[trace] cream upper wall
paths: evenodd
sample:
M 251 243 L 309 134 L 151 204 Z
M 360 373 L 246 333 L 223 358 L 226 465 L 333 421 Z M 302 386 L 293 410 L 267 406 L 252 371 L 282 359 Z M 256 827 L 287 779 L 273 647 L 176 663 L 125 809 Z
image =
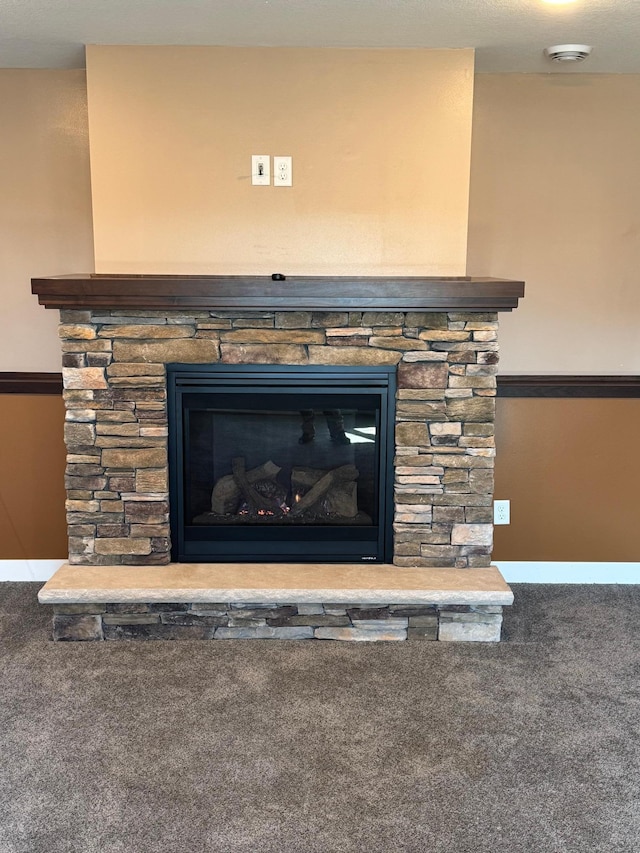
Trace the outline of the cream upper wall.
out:
M 93 253 L 85 73 L 81 71 L 20 70 L 2 69 L 0 73 L 0 275 L 1 300 L 0 319 L 0 371 L 54 371 L 60 369 L 60 347 L 57 335 L 58 312 L 42 309 L 30 291 L 30 277 L 93 270 Z
M 90 46 L 87 51 L 88 87 L 96 269 L 100 272 L 248 274 L 394 274 L 459 275 L 465 273 L 473 80 L 473 51 L 361 50 L 254 48 Z M 250 179 L 251 154 L 292 155 L 294 187 L 252 187 Z
M 526 297 L 516 312 L 501 315 L 501 373 L 640 374 L 640 143 L 640 75 L 598 75 L 588 74 L 516 75 L 476 75 L 469 231 L 468 271 L 475 275 L 517 276 L 526 280 Z

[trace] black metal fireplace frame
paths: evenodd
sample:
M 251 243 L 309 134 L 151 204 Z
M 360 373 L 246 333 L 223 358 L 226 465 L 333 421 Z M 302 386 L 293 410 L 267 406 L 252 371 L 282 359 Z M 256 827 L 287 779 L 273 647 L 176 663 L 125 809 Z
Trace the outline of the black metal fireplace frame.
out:
M 363 367 L 310 365 L 296 366 L 278 365 L 166 364 L 169 425 L 168 444 L 172 561 L 180 562 L 392 562 L 394 498 L 393 499 L 396 366 Z M 371 527 L 353 526 L 244 528 L 241 536 L 236 527 L 231 539 L 223 537 L 230 533 L 225 526 L 214 528 L 220 540 L 210 530 L 208 534 L 185 524 L 184 495 L 185 472 L 183 396 L 195 393 L 232 393 L 234 388 L 244 394 L 256 389 L 264 393 L 330 394 L 335 396 L 374 395 L 380 399 L 380 431 L 377 443 L 378 455 L 378 524 Z

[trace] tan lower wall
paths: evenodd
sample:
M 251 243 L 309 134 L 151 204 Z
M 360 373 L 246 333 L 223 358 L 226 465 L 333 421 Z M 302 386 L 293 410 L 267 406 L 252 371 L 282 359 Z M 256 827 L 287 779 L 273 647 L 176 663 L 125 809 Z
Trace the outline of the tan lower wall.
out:
M 66 534 L 64 477 L 65 461 L 65 449 L 63 439 L 64 408 L 61 396 L 6 395 L 0 395 L 0 559 L 50 559 L 65 558 L 68 551 Z
M 497 405 L 496 497 L 512 500 L 512 525 L 495 528 L 495 560 L 606 561 L 640 561 L 640 545 L 636 536 L 640 474 L 640 456 L 633 451 L 640 420 L 640 399 L 533 399 L 499 398 Z M 65 557 L 67 553 L 64 507 L 64 485 L 63 402 L 55 396 L 0 395 L 0 559 L 44 559 Z
M 500 398 L 497 403 L 496 426 L 496 499 L 511 499 L 511 525 L 495 528 L 494 560 L 555 561 L 640 561 L 640 543 L 638 539 L 638 485 L 640 481 L 640 457 L 636 450 L 640 412 L 640 399 L 538 399 Z

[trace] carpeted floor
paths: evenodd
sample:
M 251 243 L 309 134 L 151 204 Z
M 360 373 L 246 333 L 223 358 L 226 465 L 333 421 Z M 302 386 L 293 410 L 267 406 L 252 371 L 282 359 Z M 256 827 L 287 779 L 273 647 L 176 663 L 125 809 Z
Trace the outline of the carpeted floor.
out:
M 640 586 L 515 586 L 516 602 L 507 619 L 505 642 L 499 645 L 426 643 L 370 644 L 264 641 L 51 643 L 48 609 L 36 605 L 37 584 L 0 584 L 0 853 L 350 853 L 354 851 L 418 853 L 612 853 L 640 851 Z

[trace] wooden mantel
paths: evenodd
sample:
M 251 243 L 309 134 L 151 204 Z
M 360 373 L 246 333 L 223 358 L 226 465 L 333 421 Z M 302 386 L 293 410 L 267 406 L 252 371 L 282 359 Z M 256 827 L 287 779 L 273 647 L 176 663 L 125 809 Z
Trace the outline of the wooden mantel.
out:
M 41 305 L 53 309 L 211 309 L 244 308 L 254 310 L 296 311 L 301 310 L 382 310 L 391 311 L 440 310 L 509 311 L 517 307 L 519 298 L 525 294 L 523 281 L 488 278 L 459 277 L 445 278 L 399 277 L 290 277 L 276 281 L 270 276 L 128 275 L 75 274 L 32 279 L 32 292 L 37 295 Z

